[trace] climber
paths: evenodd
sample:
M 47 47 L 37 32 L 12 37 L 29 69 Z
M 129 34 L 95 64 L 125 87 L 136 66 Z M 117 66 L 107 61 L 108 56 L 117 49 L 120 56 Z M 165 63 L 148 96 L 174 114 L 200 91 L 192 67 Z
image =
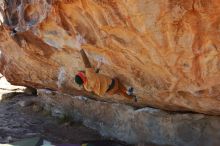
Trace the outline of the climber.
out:
M 137 102 L 137 98 L 133 93 L 133 87 L 129 87 L 128 90 L 127 90 L 117 78 L 113 78 L 113 79 L 107 76 L 102 74 L 98 74 L 99 70 L 100 70 L 101 62 L 98 63 L 97 69 L 92 68 L 92 67 L 87 56 L 83 49 L 81 49 L 80 52 L 86 69 L 84 70 L 86 71 L 79 71 L 75 76 L 75 81 L 79 86 L 83 85 L 86 91 L 93 92 L 96 94 L 100 96 L 103 96 L 106 92 L 108 95 L 119 94 L 126 97 L 130 99 L 134 99 L 135 102 Z

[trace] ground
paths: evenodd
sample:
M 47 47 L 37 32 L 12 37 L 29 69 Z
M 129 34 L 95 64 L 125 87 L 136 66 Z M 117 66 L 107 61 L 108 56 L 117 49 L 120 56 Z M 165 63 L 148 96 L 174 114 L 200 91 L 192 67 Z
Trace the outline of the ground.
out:
M 33 98 L 37 98 L 37 97 L 21 94 L 16 96 L 9 100 L 5 100 L 0 103 L 0 143 L 6 143 L 9 141 L 13 141 L 28 137 L 39 136 L 45 137 L 46 139 L 56 143 L 79 143 L 86 140 L 99 140 L 104 139 L 98 133 L 93 130 L 86 127 L 79 123 L 72 123 L 68 121 L 64 121 L 56 119 L 52 117 L 48 114 L 43 111 L 34 111 L 34 106 L 21 107 L 18 103 L 27 99 Z
M 113 146 L 129 146 L 122 142 L 118 142 L 118 141 L 103 137 L 96 131 L 92 129 L 86 127 L 81 123 L 77 123 L 72 121 L 67 117 L 59 119 L 52 117 L 50 113 L 43 109 L 39 101 L 39 97 L 33 94 L 33 90 L 29 89 L 28 90 L 24 87 L 16 86 L 12 86 L 0 73 L 0 144 L 8 143 L 23 139 L 23 138 L 36 137 L 42 137 L 47 140 L 55 144 L 70 143 L 74 144 L 81 143 L 84 141 L 103 140 L 110 140 L 116 144 Z M 152 144 L 140 144 L 136 146 L 157 146 Z M 82 93 L 76 92 L 77 95 Z
M 102 140 L 106 139 L 101 136 L 95 131 L 84 126 L 80 123 L 71 122 L 68 118 L 58 119 L 51 117 L 49 113 L 40 108 L 37 102 L 28 102 L 31 101 L 37 101 L 38 97 L 35 95 L 33 95 L 23 87 L 15 86 L 10 85 L 4 77 L 0 75 L 0 143 L 7 143 L 30 137 L 40 136 L 54 143 L 80 143 L 84 141 L 93 140 Z M 26 93 L 22 93 L 25 89 Z

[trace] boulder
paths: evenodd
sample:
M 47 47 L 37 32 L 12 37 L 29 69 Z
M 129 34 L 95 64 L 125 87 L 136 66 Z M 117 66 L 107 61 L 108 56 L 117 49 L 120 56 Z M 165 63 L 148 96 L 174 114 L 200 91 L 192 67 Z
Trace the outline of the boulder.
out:
M 153 144 L 171 146 L 215 146 L 219 145 L 220 141 L 220 116 L 209 116 L 201 114 L 190 113 L 186 113 L 166 112 L 162 110 L 157 109 L 148 107 L 140 109 L 136 109 L 130 106 L 122 104 L 105 102 L 93 100 L 83 96 L 72 96 L 55 92 L 53 94 L 44 89 L 37 90 L 40 98 L 41 96 L 41 101 L 44 105 L 45 109 L 52 113 L 56 113 L 58 111 L 63 114 L 58 117 L 68 116 L 70 120 L 78 122 L 82 122 L 86 126 L 96 130 L 103 136 L 124 141 L 130 144 L 139 144 L 137 143 L 147 144 L 151 143 Z
M 134 106 L 143 107 L 149 106 L 172 111 L 191 111 L 213 115 L 220 115 L 220 102 L 219 98 L 220 92 L 220 57 L 219 53 L 220 45 L 220 0 L 158 0 L 156 1 L 148 0 L 40 0 L 23 1 L 18 0 L 8 0 L 7 4 L 1 3 L 1 12 L 4 22 L 0 28 L 0 48 L 1 52 L 0 63 L 0 71 L 12 84 L 28 86 L 36 88 L 45 88 L 62 91 L 67 94 L 75 94 L 75 89 L 79 89 L 72 79 L 78 70 L 83 70 L 84 66 L 80 55 L 79 50 L 83 48 L 89 57 L 91 64 L 96 67 L 98 60 L 102 60 L 103 64 L 100 73 L 113 77 L 117 77 L 124 85 L 134 87 L 136 94 L 140 97 L 137 103 L 118 95 L 98 97 L 91 95 L 89 96 L 99 100 L 103 100 L 111 102 L 130 104 Z

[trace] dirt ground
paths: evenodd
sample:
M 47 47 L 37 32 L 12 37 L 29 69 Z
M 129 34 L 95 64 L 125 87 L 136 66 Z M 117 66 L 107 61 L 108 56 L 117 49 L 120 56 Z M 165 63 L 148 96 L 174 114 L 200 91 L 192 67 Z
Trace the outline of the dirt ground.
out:
M 46 138 L 46 139 L 55 143 L 81 143 L 82 141 L 93 140 L 100 140 L 105 139 L 98 134 L 98 133 L 93 130 L 86 127 L 79 123 L 73 123 L 68 121 L 64 119 L 64 121 L 52 117 L 47 113 L 34 109 L 35 106 L 21 107 L 18 103 L 27 99 L 33 98 L 37 98 L 37 97 L 21 94 L 16 96 L 15 96 L 9 100 L 3 100 L 0 104 L 0 143 L 5 143 L 18 140 L 24 138 L 37 136 L 41 136 Z

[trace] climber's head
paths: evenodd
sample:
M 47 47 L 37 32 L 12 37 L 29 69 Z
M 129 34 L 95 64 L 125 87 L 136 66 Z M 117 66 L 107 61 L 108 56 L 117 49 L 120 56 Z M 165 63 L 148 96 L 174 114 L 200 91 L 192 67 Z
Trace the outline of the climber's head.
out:
M 87 79 L 84 72 L 82 71 L 78 72 L 75 76 L 75 82 L 79 85 L 81 86 L 82 85 L 86 82 Z

